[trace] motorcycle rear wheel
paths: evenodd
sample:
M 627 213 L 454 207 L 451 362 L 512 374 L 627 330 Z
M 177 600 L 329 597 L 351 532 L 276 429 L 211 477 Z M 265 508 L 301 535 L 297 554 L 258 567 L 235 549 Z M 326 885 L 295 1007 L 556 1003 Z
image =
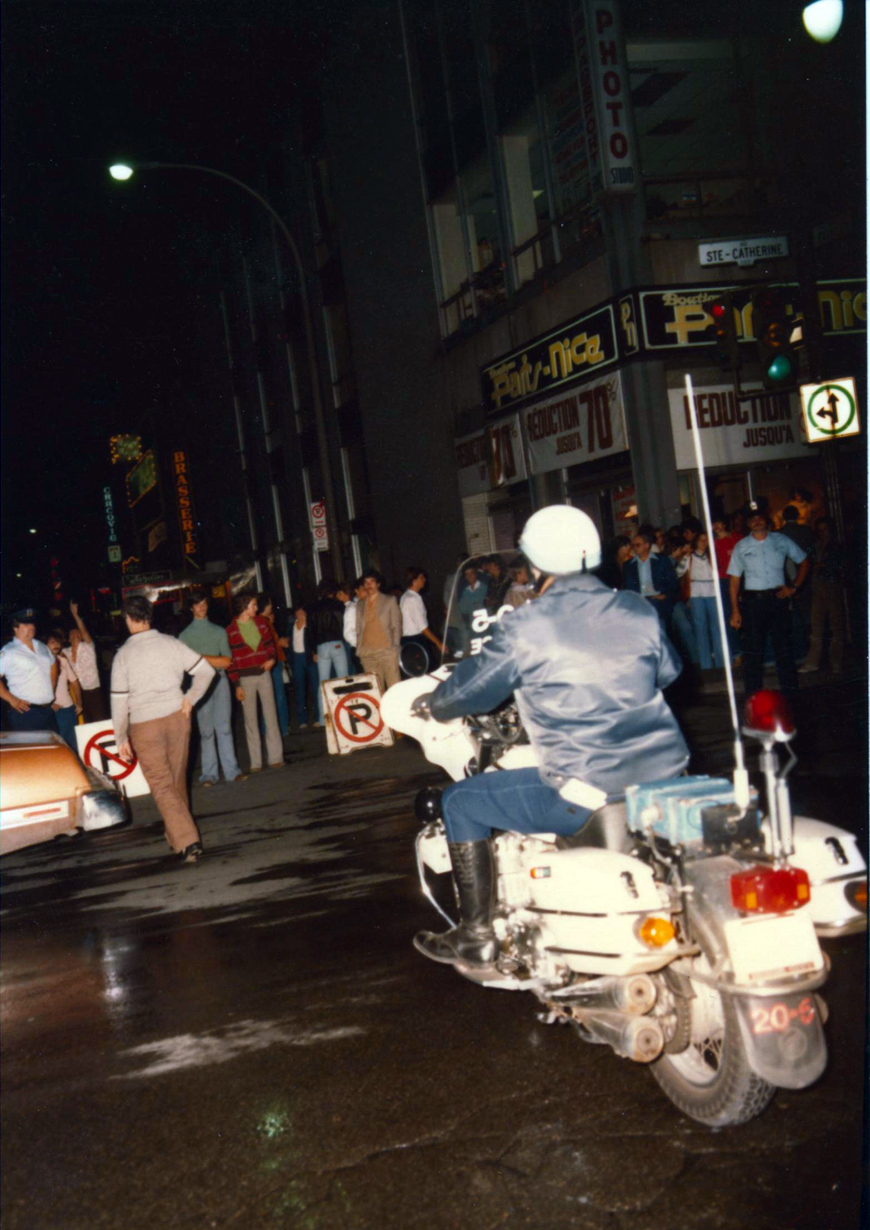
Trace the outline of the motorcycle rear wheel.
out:
M 689 1042 L 685 1050 L 674 1054 L 664 1054 L 650 1065 L 654 1077 L 671 1101 L 686 1115 L 709 1126 L 725 1126 L 741 1124 L 762 1113 L 775 1095 L 775 1087 L 758 1076 L 749 1066 L 732 997 L 702 983 L 694 982 L 695 998 L 681 1001 L 680 1010 L 689 1014 Z M 699 961 L 699 972 L 706 972 L 710 967 L 703 956 Z

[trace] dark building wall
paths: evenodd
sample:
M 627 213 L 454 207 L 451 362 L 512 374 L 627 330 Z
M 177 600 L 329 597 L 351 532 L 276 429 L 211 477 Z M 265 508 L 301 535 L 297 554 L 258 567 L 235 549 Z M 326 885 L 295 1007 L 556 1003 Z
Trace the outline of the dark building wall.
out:
M 350 326 L 377 540 L 383 571 L 399 581 L 406 565 L 416 561 L 430 570 L 435 580 L 448 571 L 465 539 L 453 457 L 453 422 L 449 411 L 443 364 L 436 350 L 440 333 L 408 83 L 398 8 L 375 3 L 355 5 L 345 26 L 334 37 L 324 92 L 326 138 L 338 215 Z

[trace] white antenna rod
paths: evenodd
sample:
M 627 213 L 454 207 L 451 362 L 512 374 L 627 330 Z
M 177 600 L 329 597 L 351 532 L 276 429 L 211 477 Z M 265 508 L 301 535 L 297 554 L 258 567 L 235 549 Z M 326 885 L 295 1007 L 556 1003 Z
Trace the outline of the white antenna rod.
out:
M 734 745 L 735 768 L 734 775 L 735 795 L 738 806 L 745 810 L 749 806 L 750 798 L 748 773 L 745 767 L 744 751 L 741 739 L 732 669 L 728 644 L 727 629 L 720 585 L 718 581 L 718 569 L 713 568 L 716 579 L 714 593 L 732 722 L 735 736 Z M 707 534 L 711 562 L 716 563 L 715 542 L 712 528 L 703 457 L 691 376 L 686 372 L 685 381 L 687 404 L 689 409 L 692 437 L 699 482 L 705 529 Z

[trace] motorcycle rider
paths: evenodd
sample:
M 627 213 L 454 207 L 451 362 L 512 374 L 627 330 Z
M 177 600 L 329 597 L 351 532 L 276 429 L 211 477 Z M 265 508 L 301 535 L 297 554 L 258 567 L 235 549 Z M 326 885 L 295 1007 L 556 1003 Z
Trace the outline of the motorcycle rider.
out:
M 591 518 L 576 508 L 560 504 L 539 510 L 526 523 L 519 546 L 531 566 L 540 596 L 503 618 L 478 656 L 464 659 L 435 691 L 417 698 L 411 710 L 418 716 L 444 720 L 492 710 L 513 694 L 540 767 L 482 773 L 450 785 L 442 796 L 442 811 L 459 899 L 460 925 L 442 934 L 421 931 L 414 939 L 415 948 L 435 961 L 481 967 L 493 964 L 499 950 L 492 922 L 494 875 L 490 838 L 493 829 L 573 835 L 609 796 L 622 794 L 626 785 L 671 777 L 683 771 L 688 761 L 687 745 L 661 691 L 680 673 L 681 661 L 664 632 L 654 608 L 638 593 L 611 590 L 588 571 L 601 564 L 600 538 Z

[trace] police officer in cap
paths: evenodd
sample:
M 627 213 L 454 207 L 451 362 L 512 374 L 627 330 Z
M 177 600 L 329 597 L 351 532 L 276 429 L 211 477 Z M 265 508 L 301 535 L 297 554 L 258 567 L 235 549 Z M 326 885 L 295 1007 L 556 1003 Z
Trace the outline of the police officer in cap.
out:
M 52 707 L 58 675 L 58 665 L 53 653 L 45 644 L 35 639 L 36 625 L 36 614 L 33 608 L 25 608 L 15 612 L 12 617 L 13 638 L 0 651 L 0 696 L 9 706 L 7 719 L 10 730 L 16 731 L 57 730 L 57 721 Z
M 766 501 L 749 502 L 745 513 L 749 534 L 736 544 L 728 566 L 731 626 L 742 632 L 744 689 L 747 697 L 763 687 L 764 654 L 768 631 L 771 637 L 780 687 L 784 694 L 793 696 L 797 691 L 798 683 L 792 636 L 791 601 L 805 583 L 809 567 L 808 555 L 790 538 L 783 534 L 770 532 Z M 798 566 L 793 584 L 786 579 L 785 564 L 789 558 Z M 744 590 L 740 596 L 741 577 Z
M 415 700 L 413 710 L 419 716 L 446 720 L 472 713 L 487 713 L 513 694 L 538 761 L 538 767 L 479 774 L 449 786 L 443 795 L 442 810 L 460 903 L 461 924 L 444 934 L 420 933 L 413 941 L 418 950 L 435 961 L 481 967 L 493 963 L 499 950 L 492 925 L 493 869 L 489 838 L 493 829 L 570 835 L 582 827 L 593 811 L 631 784 L 679 775 L 688 762 L 688 748 L 661 691 L 678 676 L 682 664 L 652 606 L 638 593 L 612 590 L 587 571 L 601 564 L 601 546 L 596 526 L 584 512 L 564 504 L 536 511 L 525 527 L 519 544 L 536 580 L 539 596 L 503 618 L 479 656 L 465 658 L 436 690 Z

